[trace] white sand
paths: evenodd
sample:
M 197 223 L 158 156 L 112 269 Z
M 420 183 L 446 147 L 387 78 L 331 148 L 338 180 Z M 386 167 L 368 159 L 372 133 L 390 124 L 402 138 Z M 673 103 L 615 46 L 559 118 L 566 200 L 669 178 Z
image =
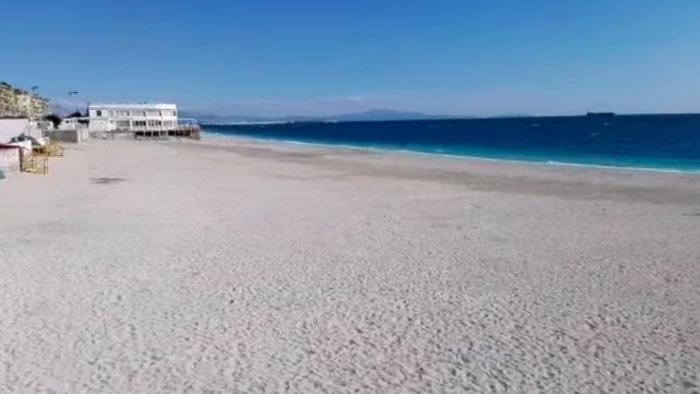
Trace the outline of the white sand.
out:
M 185 392 L 461 392 L 468 390 L 503 392 L 698 392 L 700 353 L 700 177 L 520 165 L 235 141 L 216 140 L 206 142 L 93 142 L 52 162 L 49 176 L 23 174 L 0 182 L 0 392 L 111 392 L 134 393 Z

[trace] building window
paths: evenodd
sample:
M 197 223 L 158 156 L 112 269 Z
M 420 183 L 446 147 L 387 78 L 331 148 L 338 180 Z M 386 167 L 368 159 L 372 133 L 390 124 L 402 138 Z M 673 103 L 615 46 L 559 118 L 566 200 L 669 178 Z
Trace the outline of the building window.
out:
M 146 115 L 145 111 L 131 111 L 131 116 L 144 116 Z
M 96 116 L 99 117 L 103 116 L 102 115 L 102 111 L 101 110 L 97 110 L 96 112 Z
M 123 110 L 121 111 L 115 111 L 117 112 L 117 116 L 129 116 L 129 111 L 125 111 Z

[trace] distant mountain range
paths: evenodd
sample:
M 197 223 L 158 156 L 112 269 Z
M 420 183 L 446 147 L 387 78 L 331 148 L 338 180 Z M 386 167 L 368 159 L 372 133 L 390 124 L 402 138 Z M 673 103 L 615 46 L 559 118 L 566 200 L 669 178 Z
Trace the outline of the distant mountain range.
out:
M 479 118 L 472 116 L 457 116 L 428 114 L 419 112 L 401 111 L 381 109 L 372 109 L 367 111 L 329 116 L 297 116 L 269 117 L 242 115 L 223 115 L 182 110 L 179 111 L 179 118 L 194 118 L 201 124 L 220 124 L 273 123 L 308 122 L 350 122 L 373 121 L 398 121 L 419 120 L 452 119 L 458 118 L 462 119 Z M 77 105 L 51 102 L 52 112 L 61 116 L 67 116 L 77 110 L 84 111 L 84 105 Z M 527 117 L 532 116 L 528 114 L 515 113 L 492 116 L 494 118 Z
M 365 111 L 364 112 L 344 114 L 333 116 L 326 120 L 343 122 L 354 121 L 377 121 L 400 120 L 411 120 L 434 119 L 449 118 L 449 116 L 443 115 L 433 115 L 416 112 L 411 112 L 376 109 Z
M 185 111 L 180 111 L 180 116 L 186 118 L 195 118 L 200 124 L 225 124 L 248 123 L 270 123 L 303 122 L 341 122 L 364 121 L 384 121 L 438 119 L 450 118 L 450 116 L 442 115 L 433 115 L 416 112 L 411 112 L 376 109 L 362 112 L 343 114 L 325 117 L 296 116 L 280 117 L 262 117 L 256 116 L 234 115 L 229 116 L 210 114 L 204 114 Z

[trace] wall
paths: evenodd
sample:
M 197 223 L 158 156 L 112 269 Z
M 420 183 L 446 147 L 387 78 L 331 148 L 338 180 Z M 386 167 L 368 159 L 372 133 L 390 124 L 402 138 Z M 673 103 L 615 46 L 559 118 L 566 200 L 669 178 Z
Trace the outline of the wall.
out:
M 78 125 L 77 120 L 76 118 L 71 118 L 69 119 L 63 119 L 61 123 L 59 124 L 58 129 L 61 130 L 73 130 L 77 129 Z
M 91 118 L 89 122 L 89 127 L 91 131 L 109 131 L 113 129 L 110 125 L 109 120 L 105 118 L 106 119 L 99 119 Z
M 49 140 L 59 142 L 78 143 L 81 142 L 89 138 L 89 130 L 85 128 L 81 128 L 76 130 L 50 130 L 46 131 L 46 135 L 51 139 Z
M 16 147 L 12 147 L 0 146 L 0 179 L 6 176 L 20 172 L 20 148 Z
M 20 134 L 25 133 L 29 134 L 30 129 L 29 124 L 29 120 L 25 118 L 20 119 L 0 119 L 0 143 L 4 143 L 9 142 L 10 139 L 19 135 Z
M 80 142 L 88 140 L 90 137 L 89 129 L 87 128 L 81 128 L 83 129 L 78 129 L 79 137 Z
M 108 131 L 110 132 L 98 131 L 94 131 L 90 128 L 89 137 L 91 139 L 114 140 L 132 140 L 136 138 L 133 132 L 116 132 Z

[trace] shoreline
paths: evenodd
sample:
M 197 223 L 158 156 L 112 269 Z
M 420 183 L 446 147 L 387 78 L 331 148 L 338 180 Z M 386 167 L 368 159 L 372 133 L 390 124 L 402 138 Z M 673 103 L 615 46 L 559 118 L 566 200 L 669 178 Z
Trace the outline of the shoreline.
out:
M 619 170 L 595 168 L 512 162 L 419 154 L 409 154 L 397 151 L 348 148 L 320 144 L 316 145 L 285 143 L 279 141 L 240 137 L 223 136 L 215 138 L 205 138 L 200 141 L 179 146 L 183 151 L 198 150 L 211 153 L 218 151 L 256 161 L 260 160 L 281 161 L 311 169 L 343 174 L 350 177 L 363 177 L 401 179 L 434 183 L 438 185 L 457 185 L 487 191 L 499 191 L 518 194 L 534 194 L 542 196 L 557 196 L 569 199 L 591 199 L 604 201 L 661 202 L 692 206 L 696 204 L 700 189 L 697 176 L 693 174 Z
M 514 159 L 454 154 L 395 148 L 386 148 L 367 146 L 305 141 L 271 138 L 257 137 L 239 134 L 224 134 L 217 132 L 205 131 L 206 126 L 202 126 L 202 139 L 213 138 L 236 139 L 304 146 L 334 149 L 363 150 L 382 153 L 395 153 L 458 160 L 469 160 L 489 162 L 499 162 L 517 165 L 540 166 L 553 166 L 599 170 L 622 171 L 669 174 L 700 176 L 700 169 L 685 170 L 674 168 L 652 167 L 620 166 L 578 163 L 544 159 L 540 160 Z

